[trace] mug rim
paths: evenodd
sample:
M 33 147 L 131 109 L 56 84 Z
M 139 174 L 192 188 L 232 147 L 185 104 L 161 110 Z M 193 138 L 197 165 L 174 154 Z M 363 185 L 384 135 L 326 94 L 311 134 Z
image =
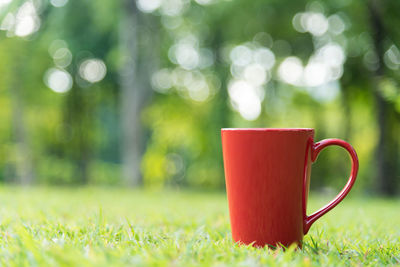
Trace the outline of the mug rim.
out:
M 221 131 L 241 131 L 260 132 L 314 132 L 314 128 L 221 128 Z

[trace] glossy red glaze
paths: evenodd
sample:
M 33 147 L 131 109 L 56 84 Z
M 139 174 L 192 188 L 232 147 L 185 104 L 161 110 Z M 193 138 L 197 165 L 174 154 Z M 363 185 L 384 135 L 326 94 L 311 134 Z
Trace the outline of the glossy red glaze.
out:
M 222 141 L 226 184 L 232 233 L 233 238 L 236 242 L 258 246 L 270 245 L 275 246 L 279 244 L 287 246 L 293 243 L 301 244 L 303 235 L 307 233 L 311 225 L 319 218 L 338 204 L 347 194 L 355 182 L 358 166 L 357 156 L 353 148 L 347 143 L 341 140 L 333 139 L 324 140 L 315 144 L 313 143 L 314 129 L 267 129 L 259 128 L 257 129 L 222 129 Z M 329 145 L 340 145 L 350 153 L 352 160 L 352 171 L 348 182 L 345 187 L 333 201 L 310 216 L 306 216 L 306 206 L 310 181 L 311 165 L 322 149 Z

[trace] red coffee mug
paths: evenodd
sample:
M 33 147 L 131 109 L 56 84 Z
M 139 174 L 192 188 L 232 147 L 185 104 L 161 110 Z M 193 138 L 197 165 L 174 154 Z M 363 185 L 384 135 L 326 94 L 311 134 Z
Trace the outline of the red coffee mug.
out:
M 355 150 L 347 142 L 337 139 L 326 139 L 314 144 L 314 129 L 305 128 L 291 129 L 254 128 L 256 129 L 222 129 L 222 143 L 227 194 L 228 200 L 232 235 L 235 242 L 257 246 L 276 246 L 281 245 L 288 246 L 295 243 L 301 246 L 302 239 L 314 222 L 341 202 L 351 189 L 356 179 L 358 168 L 358 160 Z M 334 200 L 310 216 L 305 215 L 310 181 L 311 165 L 316 159 L 320 151 L 330 145 L 338 145 L 347 150 L 351 157 L 352 163 L 351 175 L 346 185 Z

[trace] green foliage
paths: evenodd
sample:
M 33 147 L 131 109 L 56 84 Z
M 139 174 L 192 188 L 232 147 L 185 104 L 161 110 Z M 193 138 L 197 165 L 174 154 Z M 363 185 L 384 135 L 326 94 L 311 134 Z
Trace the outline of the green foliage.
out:
M 400 264 L 399 216 L 398 211 L 399 201 L 370 198 L 358 198 L 346 199 L 342 204 L 315 223 L 305 238 L 302 251 L 290 247 L 287 251 L 252 248 L 233 244 L 230 234 L 226 197 L 219 193 L 213 193 L 162 191 L 134 191 L 119 189 L 110 189 L 106 190 L 97 188 L 75 189 L 40 188 L 24 189 L 4 187 L 0 189 L 0 200 L 3 204 L 0 213 L 2 220 L 0 228 L 0 261 L 2 265 L 15 266 L 49 265 L 66 266 L 122 266 L 129 265 L 152 266 L 208 266 L 227 265 L 231 266 L 248 265 L 289 266 L 339 266 L 343 265 L 382 266 L 396 266 Z M 318 208 L 327 202 L 326 198 L 311 198 L 311 209 Z
M 149 110 L 163 110 L 157 118 L 145 116 L 143 121 L 150 122 L 150 129 L 154 135 L 161 135 L 157 123 L 160 119 L 169 127 L 185 123 L 189 128 L 183 141 L 178 133 L 175 137 L 183 143 L 192 137 L 199 138 L 197 132 L 218 131 L 224 127 L 316 127 L 316 141 L 331 137 L 343 138 L 355 144 L 362 164 L 361 171 L 361 187 L 371 187 L 374 170 L 372 154 L 376 146 L 377 132 L 374 122 L 373 100 L 370 95 L 371 85 L 365 82 L 370 72 L 364 65 L 362 57 L 372 49 L 372 42 L 368 26 L 368 10 L 356 3 L 318 2 L 307 3 L 303 2 L 289 3 L 278 1 L 254 1 L 249 5 L 247 1 L 217 1 L 210 6 L 191 4 L 179 18 L 184 21 L 173 28 L 168 28 L 168 21 L 173 20 L 158 9 L 155 13 L 162 17 L 161 21 L 168 38 L 163 39 L 163 44 L 171 49 L 162 53 L 162 66 L 167 68 L 180 79 L 185 79 L 185 74 L 173 60 L 171 48 L 186 36 L 192 35 L 198 38 L 198 45 L 214 52 L 215 64 L 200 71 L 215 73 L 221 89 L 208 98 L 207 102 L 210 112 L 198 112 L 197 105 L 187 95 L 185 86 L 176 85 L 156 96 L 156 100 L 150 105 Z M 266 47 L 274 53 L 277 63 L 271 72 L 272 80 L 262 88 L 264 96 L 260 116 L 254 120 L 246 120 L 235 109 L 231 98 L 225 93 L 228 89 L 230 80 L 235 80 L 229 53 L 236 45 L 246 45 L 250 47 Z M 312 88 L 305 89 L 283 83 L 279 77 L 277 67 L 287 56 L 298 56 L 305 65 L 315 51 L 328 41 L 342 46 L 348 56 L 343 72 L 343 80 L 337 85 L 340 91 L 333 99 L 320 98 Z M 183 158 L 185 169 L 199 173 L 211 172 L 204 175 L 211 181 L 217 181 L 214 185 L 222 184 L 222 169 L 217 166 L 221 163 L 216 156 L 216 147 L 220 145 L 218 135 L 208 136 L 207 141 L 215 150 L 205 150 L 204 156 L 192 160 L 193 156 L 167 144 L 171 141 L 166 134 L 164 142 L 156 142 L 157 138 L 150 138 L 145 158 L 158 159 L 158 164 L 148 164 L 148 160 L 143 166 L 145 181 L 168 184 L 174 180 L 164 170 L 168 153 L 174 153 Z M 347 157 L 336 150 L 330 151 L 315 164 L 313 188 L 331 187 L 340 189 L 348 172 Z M 304 11 L 322 13 L 327 17 L 333 15 L 340 17 L 345 28 L 342 34 L 327 34 L 320 38 L 308 33 L 299 33 L 294 28 L 294 15 Z M 196 186 L 200 178 L 191 179 L 188 172 L 180 183 Z M 178 123 L 166 106 L 181 112 L 182 122 Z M 203 125 L 199 123 L 193 125 L 190 118 L 194 118 L 199 122 L 208 122 Z M 175 101 L 176 94 L 187 100 Z M 153 179 L 154 171 L 159 174 L 157 179 Z M 212 106 L 219 106 L 220 110 L 213 110 Z M 186 112 L 182 114 L 180 104 Z M 160 104 L 168 101 L 171 104 Z M 217 162 L 214 168 L 212 162 Z M 389 90 L 393 95 L 394 90 Z
M 315 127 L 317 140 L 333 137 L 345 139 L 354 145 L 361 162 L 358 191 L 374 191 L 376 183 L 376 147 L 392 147 L 393 155 L 400 154 L 396 134 L 400 111 L 399 69 L 400 63 L 398 21 L 396 1 L 386 1 L 379 4 L 384 32 L 378 41 L 373 26 L 371 5 L 377 1 L 360 2 L 354 1 L 302 1 L 244 0 L 196 0 L 156 1 L 149 5 L 147 0 L 127 1 L 29 1 L 17 0 L 0 6 L 0 164 L 0 181 L 19 182 L 20 163 L 24 157 L 23 146 L 28 151 L 35 183 L 58 184 L 118 184 L 121 180 L 118 174 L 124 162 L 120 147 L 126 147 L 122 138 L 121 78 L 125 72 L 135 78 L 131 90 L 153 91 L 150 101 L 136 104 L 142 120 L 135 128 L 145 128 L 138 147 L 143 147 L 141 165 L 143 184 L 150 187 L 177 186 L 200 188 L 223 188 L 223 167 L 219 129 L 229 127 Z M 348 174 L 347 158 L 338 150 L 325 151 L 314 166 L 312 188 L 339 190 Z M 97 81 L 88 81 L 82 72 L 83 64 L 87 59 L 96 59 L 105 64 L 106 75 Z M 71 85 L 62 92 L 49 88 L 49 71 L 59 70 L 69 77 Z M 281 68 L 287 60 L 294 60 L 301 69 L 302 79 L 285 80 Z M 25 16 L 32 16 L 35 28 L 28 34 L 18 33 L 18 22 Z M 386 108 L 387 131 L 379 123 L 377 97 L 382 97 Z M 335 66 L 328 72 L 334 78 L 318 82 L 326 73 L 317 72 L 327 64 Z M 121 49 L 124 38 L 130 34 L 135 35 L 125 52 Z M 136 67 L 126 70 L 121 67 L 132 57 Z M 400 167 L 400 157 L 391 155 L 387 161 Z M 378 142 L 381 132 L 393 133 L 391 138 L 388 134 L 383 145 Z M 237 85 L 240 95 L 235 97 L 233 87 L 237 81 L 246 83 Z M 388 176 L 398 177 L 400 168 L 394 168 Z M 261 50 L 267 53 L 266 63 L 256 52 Z M 285 70 L 289 76 L 297 72 L 290 68 Z M 248 62 L 237 64 L 237 56 Z M 321 65 L 321 56 L 330 62 Z M 268 65 L 259 73 L 261 63 Z M 323 48 L 334 48 L 328 54 Z M 246 106 L 239 107 L 243 98 Z M 394 187 L 399 185 L 394 177 Z
M 221 187 L 220 171 L 222 166 L 210 158 L 210 152 L 208 132 L 202 130 L 210 125 L 210 121 L 204 121 L 203 117 L 212 117 L 211 110 L 209 107 L 210 103 L 198 104 L 180 99 L 175 96 L 170 96 L 167 101 L 157 101 L 143 114 L 143 120 L 152 123 L 149 126 L 153 132 L 149 146 L 143 160 L 142 166 L 145 179 L 145 184 L 150 186 L 163 185 L 165 180 L 169 184 L 186 184 L 199 187 Z

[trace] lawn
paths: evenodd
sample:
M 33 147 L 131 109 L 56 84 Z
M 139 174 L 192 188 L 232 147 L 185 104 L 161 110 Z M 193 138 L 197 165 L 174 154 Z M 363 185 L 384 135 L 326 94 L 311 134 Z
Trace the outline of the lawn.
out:
M 125 189 L 82 188 L 30 188 L 0 187 L 0 264 L 4 266 L 22 266 L 53 265 L 60 266 L 87 265 L 104 266 L 108 265 L 183 266 L 202 265 L 251 266 L 266 265 L 270 266 L 361 265 L 400 265 L 400 200 L 389 200 L 354 197 L 347 199 L 334 210 L 315 223 L 306 237 L 303 250 L 272 250 L 234 245 L 230 236 L 229 223 L 225 195 L 221 193 L 207 193 L 184 191 L 133 191 Z M 323 205 L 326 199 L 314 197 L 310 202 L 311 210 Z

